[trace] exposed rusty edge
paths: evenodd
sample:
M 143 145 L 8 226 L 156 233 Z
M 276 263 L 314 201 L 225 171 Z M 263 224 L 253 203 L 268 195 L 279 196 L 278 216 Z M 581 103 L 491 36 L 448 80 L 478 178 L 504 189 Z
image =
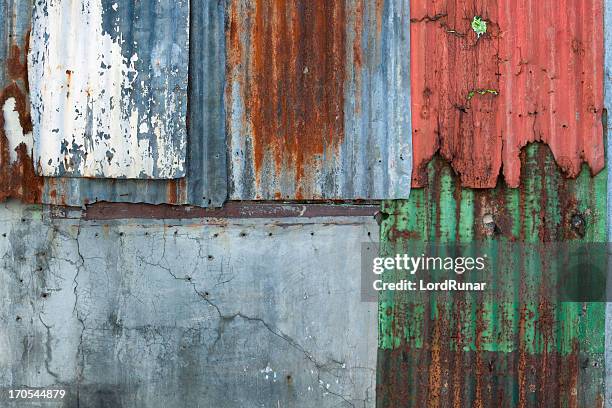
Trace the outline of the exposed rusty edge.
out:
M 17 154 L 17 160 L 11 163 L 8 141 L 5 131 L 4 114 L 0 111 L 0 203 L 10 198 L 17 198 L 26 203 L 40 203 L 43 187 L 43 178 L 36 175 L 31 154 L 24 142 L 19 144 L 15 150 Z M 10 97 L 16 101 L 15 109 L 18 115 L 20 124 L 24 134 L 32 131 L 32 123 L 29 108 L 28 99 L 29 87 L 27 69 L 27 56 L 29 48 L 30 32 L 25 32 L 23 40 L 23 49 L 16 43 L 11 43 L 6 64 L 8 77 L 5 78 L 6 82 L 0 90 L 0 110 Z
M 440 388 L 415 395 L 415 390 L 427 387 L 431 379 L 432 364 L 427 361 L 427 357 L 434 359 L 434 350 L 429 351 L 426 356 L 418 355 L 423 351 L 405 345 L 393 350 L 379 350 L 378 361 L 378 373 L 381 378 L 377 387 L 377 406 L 390 408 L 415 406 L 422 407 L 489 407 L 564 406 L 561 401 L 567 401 L 567 406 L 578 407 L 578 396 L 574 391 L 576 386 L 575 377 L 579 371 L 578 364 L 587 357 L 575 350 L 568 356 L 562 356 L 557 353 L 551 353 L 544 359 L 540 356 L 527 356 L 521 357 L 519 352 L 501 354 L 483 351 L 457 351 L 457 358 L 451 355 L 443 357 L 449 366 L 446 370 L 438 369 L 443 374 L 435 378 Z M 486 369 L 475 378 L 460 378 L 458 384 L 447 381 L 458 373 L 467 373 L 472 370 L 476 360 L 482 360 Z M 534 379 L 538 384 L 521 384 L 520 373 L 523 369 L 532 373 L 544 371 L 547 376 Z M 603 407 L 603 395 L 599 392 L 595 397 L 594 407 Z M 512 395 L 513 388 L 507 388 L 509 380 L 519 395 Z M 418 361 L 422 363 L 411 367 L 408 361 Z
M 302 218 L 325 217 L 354 217 L 373 216 L 380 210 L 380 202 L 375 201 L 342 203 L 314 203 L 306 202 L 298 203 L 294 202 L 290 203 L 247 201 L 230 201 L 221 208 L 207 208 L 188 206 L 157 205 L 143 204 L 100 202 L 87 207 L 80 217 L 84 220 L 148 219 L 184 219 L 207 218 L 288 218 L 293 217 Z M 51 213 L 54 218 L 72 218 L 71 208 L 65 207 L 52 207 Z

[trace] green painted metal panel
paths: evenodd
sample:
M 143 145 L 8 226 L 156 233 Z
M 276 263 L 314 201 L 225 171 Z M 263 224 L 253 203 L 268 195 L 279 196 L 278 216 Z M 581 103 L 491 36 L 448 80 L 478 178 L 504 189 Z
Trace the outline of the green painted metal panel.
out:
M 439 158 L 428 165 L 428 186 L 422 189 L 414 189 L 408 201 L 384 201 L 381 211 L 389 215 L 381 223 L 381 253 L 387 256 L 420 242 L 453 245 L 482 241 L 492 252 L 490 261 L 501 263 L 503 272 L 492 279 L 500 290 L 487 294 L 455 294 L 444 303 L 438 297 L 410 292 L 382 292 L 379 301 L 379 349 L 377 401 L 381 407 L 602 407 L 604 395 L 604 347 L 605 303 L 568 303 L 555 301 L 547 290 L 549 277 L 541 269 L 542 262 L 556 262 L 537 249 L 547 242 L 606 243 L 606 202 L 607 180 L 603 172 L 593 178 L 586 167 L 576 180 L 564 179 L 547 146 L 532 144 L 522 151 L 522 179 L 520 188 L 508 188 L 501 180 L 496 189 L 478 190 L 461 188 L 451 168 Z M 524 248 L 524 252 L 511 257 L 503 250 L 511 246 Z

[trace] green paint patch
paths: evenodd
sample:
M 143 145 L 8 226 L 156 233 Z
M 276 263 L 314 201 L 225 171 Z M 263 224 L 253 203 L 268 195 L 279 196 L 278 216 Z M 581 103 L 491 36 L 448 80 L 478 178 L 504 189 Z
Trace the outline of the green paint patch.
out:
M 498 90 L 492 89 L 477 89 L 470 91 L 467 96 L 468 101 L 472 99 L 475 95 L 487 95 L 485 94 L 499 95 L 499 94 Z
M 474 31 L 477 35 L 477 38 L 481 38 L 479 37 L 487 32 L 487 22 L 480 17 L 479 16 L 475 16 L 471 22 L 471 26 Z

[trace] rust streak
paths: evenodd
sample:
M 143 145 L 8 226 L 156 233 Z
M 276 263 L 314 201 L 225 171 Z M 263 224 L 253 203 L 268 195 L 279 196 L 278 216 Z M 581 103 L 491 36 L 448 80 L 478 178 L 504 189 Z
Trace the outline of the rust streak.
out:
M 28 203 L 35 203 L 40 202 L 43 184 L 43 179 L 35 174 L 31 153 L 23 142 L 16 147 L 17 160 L 11 163 L 8 139 L 5 133 L 5 122 L 4 115 L 0 114 L 0 184 L 2 187 L 0 190 L 0 201 L 4 201 L 8 198 L 17 198 Z M 26 96 L 15 82 L 5 88 L 0 93 L 0 108 L 4 105 L 9 98 L 15 99 L 15 109 L 18 114 L 21 127 L 25 133 L 31 132 L 32 128 L 31 118 L 27 108 Z
M 261 183 L 265 173 L 273 173 L 278 177 L 289 173 L 294 179 L 297 189 L 296 199 L 313 194 L 303 189 L 301 181 L 312 176 L 309 168 L 313 167 L 325 157 L 333 157 L 333 151 L 344 139 L 344 96 L 346 37 L 344 25 L 346 10 L 345 1 L 317 2 L 306 0 L 290 2 L 275 0 L 257 0 L 252 3 L 253 10 L 243 10 L 233 2 L 230 12 L 228 42 L 230 47 L 228 63 L 231 80 L 242 82 L 242 98 L 245 105 L 245 115 L 252 130 L 254 156 L 252 160 L 257 184 Z M 234 74 L 244 76 L 242 80 L 235 78 Z M 246 37 L 248 45 L 242 43 Z M 236 74 L 240 69 L 245 73 Z
M 43 178 L 36 175 L 31 155 L 25 143 L 20 143 L 15 149 L 17 160 L 11 162 L 11 153 L 9 149 L 9 142 L 5 130 L 5 117 L 0 111 L 0 187 L 0 202 L 10 198 L 16 198 L 28 203 L 37 203 L 41 201 L 43 185 Z M 23 52 L 17 44 L 12 44 L 9 49 L 9 56 L 6 62 L 9 83 L 0 91 L 0 107 L 4 106 L 8 99 L 13 98 L 15 102 L 14 108 L 17 113 L 20 125 L 24 134 L 32 132 L 32 123 L 27 98 L 28 87 L 27 60 L 27 53 L 29 41 L 29 32 L 25 37 L 25 46 Z M 21 82 L 25 90 L 20 87 Z

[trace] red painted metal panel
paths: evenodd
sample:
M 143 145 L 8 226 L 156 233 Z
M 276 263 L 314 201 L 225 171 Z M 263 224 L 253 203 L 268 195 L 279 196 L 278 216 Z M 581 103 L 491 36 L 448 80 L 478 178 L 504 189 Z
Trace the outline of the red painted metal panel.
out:
M 509 186 L 518 187 L 520 175 L 520 149 L 530 142 L 541 141 L 548 144 L 565 175 L 575 177 L 585 161 L 595 174 L 604 168 L 604 148 L 602 124 L 603 94 L 603 0 L 445 0 L 441 1 L 413 0 L 411 4 L 411 50 L 414 169 L 412 183 L 414 187 L 422 187 L 426 182 L 426 165 L 437 152 L 448 161 L 460 176 L 462 185 L 477 188 L 494 187 L 501 172 Z M 471 26 L 474 16 L 487 21 L 487 32 L 479 36 Z

